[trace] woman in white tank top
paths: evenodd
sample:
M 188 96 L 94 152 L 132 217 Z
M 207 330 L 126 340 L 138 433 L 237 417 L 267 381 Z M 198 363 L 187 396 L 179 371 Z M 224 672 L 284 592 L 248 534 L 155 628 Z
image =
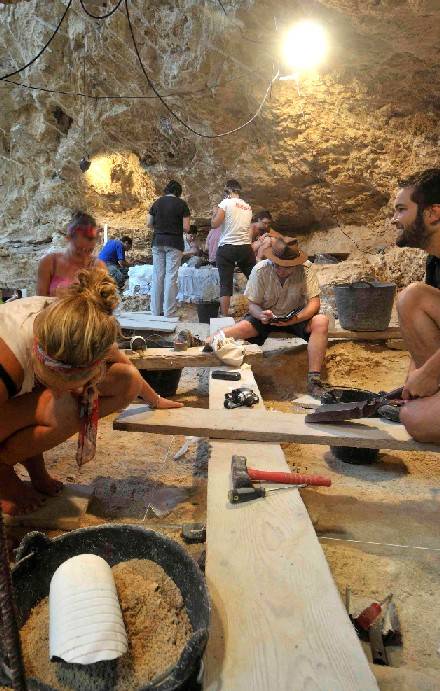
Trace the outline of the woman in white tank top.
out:
M 112 312 L 119 300 L 116 286 L 105 270 L 79 271 L 76 283 L 67 288 L 63 298 L 31 297 L 0 305 L 0 504 L 4 513 L 13 514 L 29 512 L 38 507 L 43 500 L 42 494 L 53 495 L 60 491 L 62 484 L 50 476 L 45 469 L 43 452 L 56 446 L 79 431 L 77 461 L 79 466 L 94 458 L 98 418 L 124 407 L 139 395 L 153 407 L 166 408 L 181 407 L 180 403 L 162 398 L 150 387 L 130 361 L 118 348 L 115 342 L 120 328 Z M 23 463 L 30 476 L 31 488 L 24 484 L 15 473 L 14 464 Z

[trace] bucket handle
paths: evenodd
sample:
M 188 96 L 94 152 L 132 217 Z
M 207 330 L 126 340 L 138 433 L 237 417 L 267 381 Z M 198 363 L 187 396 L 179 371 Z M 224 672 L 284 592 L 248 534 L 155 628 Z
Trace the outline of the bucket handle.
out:
M 21 541 L 15 553 L 16 559 L 16 563 L 29 556 L 32 554 L 45 551 L 52 542 L 53 541 L 43 533 L 38 531 L 33 531 L 28 533 L 27 533 Z

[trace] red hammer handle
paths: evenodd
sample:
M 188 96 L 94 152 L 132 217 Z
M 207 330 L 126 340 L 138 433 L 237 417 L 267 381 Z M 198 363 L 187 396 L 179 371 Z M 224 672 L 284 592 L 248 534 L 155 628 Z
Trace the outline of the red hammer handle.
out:
M 305 475 L 289 472 L 263 471 L 251 468 L 247 468 L 248 475 L 251 480 L 260 481 L 267 481 L 284 484 L 305 484 L 313 486 L 331 486 L 331 479 L 316 475 Z

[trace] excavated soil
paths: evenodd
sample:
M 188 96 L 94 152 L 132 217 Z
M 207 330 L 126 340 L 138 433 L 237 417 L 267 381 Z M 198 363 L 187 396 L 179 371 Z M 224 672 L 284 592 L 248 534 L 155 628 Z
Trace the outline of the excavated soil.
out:
M 414 452 L 381 452 L 378 462 L 369 466 L 350 465 L 336 459 L 327 447 L 290 444 L 283 446 L 288 464 L 297 470 L 324 474 L 332 478 L 332 487 L 306 490 L 302 493 L 341 595 L 350 585 L 354 610 L 359 610 L 366 604 L 393 592 L 403 630 L 403 649 L 392 657 L 393 668 L 375 670 L 382 690 L 403 689 L 425 691 L 437 688 L 440 671 L 438 612 L 440 608 L 440 594 L 437 586 L 440 567 L 440 541 L 438 537 L 440 490 L 440 464 L 437 454 Z M 74 460 L 77 439 L 71 439 L 46 455 L 48 468 L 65 481 L 94 486 L 95 494 L 90 510 L 95 521 L 134 522 L 159 530 L 181 542 L 180 531 L 183 523 L 204 521 L 206 517 L 206 490 L 209 443 L 192 439 L 186 452 L 174 461 L 174 456 L 184 443 L 184 437 L 114 432 L 111 417 L 99 423 L 98 450 L 95 461 L 78 470 Z M 324 375 L 330 383 L 368 388 L 375 391 L 392 389 L 402 383 L 409 360 L 407 351 L 389 349 L 384 343 L 333 342 L 329 345 Z M 305 391 L 307 362 L 305 346 L 297 345 L 286 351 L 286 340 L 269 339 L 263 363 L 253 369 L 267 407 L 284 411 L 296 410 L 291 402 L 297 394 Z M 207 408 L 203 371 L 187 368 L 183 373 L 176 398 L 195 408 Z M 170 512 L 161 519 L 146 511 L 149 503 L 165 507 Z M 204 545 L 188 545 L 188 549 L 197 559 Z
M 176 664 L 191 634 L 192 630 L 180 591 L 159 565 L 149 560 L 131 560 L 117 565 L 112 569 L 122 611 L 129 644 L 128 652 L 114 663 L 103 662 L 92 665 L 70 665 L 60 662 L 49 662 L 49 614 L 48 597 L 41 601 L 32 611 L 21 632 L 24 660 L 28 676 L 33 677 L 53 687 L 68 691 L 136 691 Z

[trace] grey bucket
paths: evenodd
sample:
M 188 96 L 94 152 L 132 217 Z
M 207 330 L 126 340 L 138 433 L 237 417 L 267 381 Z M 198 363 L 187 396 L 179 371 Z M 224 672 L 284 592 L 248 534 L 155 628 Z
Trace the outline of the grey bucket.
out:
M 352 283 L 342 284 L 334 286 L 336 305 L 341 326 L 345 329 L 355 331 L 383 331 L 388 327 L 397 286 L 392 283 L 382 283 L 374 281 L 360 281 Z
M 17 609 L 18 626 L 21 628 L 35 605 L 49 594 L 50 581 L 53 574 L 60 564 L 71 557 L 84 553 L 91 553 L 103 557 L 110 566 L 133 559 L 149 559 L 159 564 L 180 589 L 193 632 L 175 666 L 159 678 L 143 685 L 138 691 L 173 691 L 186 689 L 186 682 L 198 667 L 207 642 L 210 611 L 208 594 L 204 577 L 197 564 L 178 543 L 154 531 L 131 525 L 102 525 L 95 527 L 79 529 L 53 539 L 47 538 L 44 534 L 37 532 L 27 533 L 17 551 L 17 563 L 12 570 L 12 581 Z M 29 691 L 56 691 L 42 680 L 28 678 L 27 682 Z M 5 672 L 4 661 L 0 654 L 0 685 L 11 683 Z M 101 663 L 86 666 L 93 678 L 100 668 Z M 104 683 L 103 689 L 109 690 L 113 685 Z M 106 663 L 105 674 L 110 673 L 110 666 Z

